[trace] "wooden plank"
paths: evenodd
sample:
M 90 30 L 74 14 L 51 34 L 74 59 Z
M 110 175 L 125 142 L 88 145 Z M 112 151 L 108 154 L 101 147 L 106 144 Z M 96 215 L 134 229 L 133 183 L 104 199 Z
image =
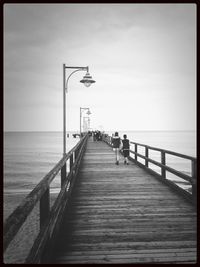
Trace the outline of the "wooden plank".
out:
M 70 257 L 64 256 L 58 260 L 58 263 L 68 262 L 66 263 L 71 264 L 69 263 L 78 264 L 89 264 L 93 263 L 97 264 L 108 263 L 117 263 L 115 264 L 124 263 L 172 263 L 189 261 L 194 262 L 196 258 L 196 254 L 185 255 L 185 254 L 178 255 L 180 254 L 172 255 L 168 254 L 162 255 L 146 255 L 146 257 L 145 258 L 143 254 L 139 255 L 133 255 L 135 254 L 124 257 L 121 256 L 123 255 L 117 256 L 119 255 L 111 256 L 107 255 L 95 256 L 97 255 L 93 256 Z
M 162 248 L 165 249 L 183 249 L 181 248 L 190 249 L 195 249 L 196 251 L 196 241 L 186 240 L 176 241 L 178 240 L 168 241 L 164 241 L 136 242 L 133 241 L 129 242 L 122 242 L 121 240 L 115 243 L 106 241 L 108 242 L 97 243 L 93 244 L 88 242 L 81 243 L 74 243 L 70 244 L 70 250 L 68 245 L 69 252 L 72 251 L 86 251 L 84 250 L 91 251 L 95 250 L 99 251 L 104 250 L 109 251 L 119 249 L 122 251 L 132 249 L 139 250 L 152 249 L 157 250 Z M 61 250 L 66 250 L 66 246 L 65 246 L 58 248 Z
M 155 253 L 155 250 L 155 249 L 143 249 L 139 250 L 133 249 L 124 249 L 126 250 L 120 249 L 110 250 L 108 251 L 104 249 L 100 250 L 92 250 L 90 253 L 91 256 L 96 255 L 130 255 L 135 254 L 146 255 L 150 254 L 151 255 Z M 195 248 L 167 248 L 169 249 L 161 248 L 163 249 L 157 248 L 159 249 L 156 249 L 156 253 L 162 254 L 163 255 L 171 253 L 169 254 L 173 255 L 179 253 L 179 254 L 182 253 L 186 254 L 187 252 L 188 254 L 191 253 L 196 254 L 197 252 Z M 87 256 L 88 254 L 88 250 L 84 250 L 82 251 L 71 251 L 66 255 L 69 256 Z

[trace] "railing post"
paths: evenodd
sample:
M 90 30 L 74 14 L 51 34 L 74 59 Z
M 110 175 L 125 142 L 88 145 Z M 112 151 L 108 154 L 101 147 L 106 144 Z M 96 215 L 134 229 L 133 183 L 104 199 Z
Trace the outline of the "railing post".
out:
M 40 229 L 41 229 L 44 223 L 48 217 L 50 212 L 50 191 L 49 186 L 48 188 L 42 196 L 40 200 Z
M 149 157 L 149 151 L 147 146 L 145 146 L 145 157 L 149 158 L 147 157 Z M 145 159 L 145 166 L 148 167 L 148 160 L 149 159 Z
M 73 166 L 73 152 L 72 155 L 70 157 L 70 173 Z
M 137 144 L 135 144 L 135 159 L 137 162 Z
M 66 162 L 61 169 L 61 188 L 65 180 L 66 176 Z
M 77 149 L 74 153 L 74 156 L 76 162 L 77 156 Z
M 75 152 L 75 159 L 77 159 L 79 153 L 80 147 L 78 147 Z
M 162 150 L 161 153 L 161 164 L 166 165 L 166 156 L 165 151 Z M 166 178 L 166 169 L 163 167 L 162 166 L 161 173 L 162 178 Z
M 196 203 L 197 189 L 196 184 L 197 180 L 196 182 L 197 174 L 197 166 L 196 162 L 197 164 L 196 160 L 192 160 L 191 162 L 192 166 L 191 165 L 192 169 L 191 167 L 192 171 L 192 196 L 194 203 Z

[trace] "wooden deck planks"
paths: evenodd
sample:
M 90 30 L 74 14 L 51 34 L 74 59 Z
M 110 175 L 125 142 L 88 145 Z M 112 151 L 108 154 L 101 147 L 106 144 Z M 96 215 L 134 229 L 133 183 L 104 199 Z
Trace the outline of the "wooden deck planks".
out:
M 78 178 L 74 190 L 69 212 L 66 215 L 56 246 L 53 262 L 58 263 L 150 263 L 156 262 L 161 263 L 194 263 L 196 260 L 196 213 L 195 208 L 180 196 L 175 194 L 171 189 L 131 162 L 128 166 L 123 164 L 123 159 L 120 157 L 120 166 L 114 165 L 114 154 L 111 148 L 103 142 L 93 142 L 89 139 Z

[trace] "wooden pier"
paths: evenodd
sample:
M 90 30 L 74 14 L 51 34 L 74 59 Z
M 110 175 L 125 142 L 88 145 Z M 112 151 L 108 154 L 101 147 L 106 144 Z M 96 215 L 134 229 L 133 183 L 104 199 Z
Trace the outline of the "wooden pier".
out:
M 123 164 L 123 157 L 120 158 L 120 165 L 115 165 L 114 154 L 112 150 L 103 142 L 92 142 L 91 139 L 88 143 L 79 174 L 73 193 L 69 212 L 66 216 L 56 245 L 54 263 L 138 263 L 161 262 L 169 263 L 176 262 L 194 262 L 196 258 L 196 218 L 195 209 L 181 197 L 177 195 L 169 188 L 133 163 L 127 166 Z
M 77 147 L 79 152 L 75 149 L 67 156 L 71 164 L 68 183 L 63 180 L 61 195 L 56 204 L 56 208 L 45 216 L 51 218 L 46 221 L 42 215 L 41 231 L 26 261 L 28 263 L 56 263 L 60 264 L 81 263 L 163 263 L 193 263 L 197 262 L 196 249 L 196 206 L 182 194 L 176 193 L 175 189 L 144 169 L 139 167 L 134 160 L 128 165 L 124 165 L 122 156 L 120 156 L 120 165 L 115 165 L 114 151 L 105 141 L 95 141 L 85 138 L 83 148 Z M 74 185 L 72 190 L 66 190 L 69 186 L 69 182 Z M 56 168 L 67 168 L 63 162 Z M 11 217 L 6 226 L 14 222 Z M 80 154 L 79 162 L 73 160 Z M 75 180 L 75 170 L 80 167 Z M 45 206 L 44 201 L 41 207 L 41 214 Z M 66 172 L 62 170 L 62 175 L 66 176 Z M 67 199 L 63 205 L 62 199 Z M 13 230 L 7 236 L 11 236 Z M 14 215 L 18 216 L 19 211 Z

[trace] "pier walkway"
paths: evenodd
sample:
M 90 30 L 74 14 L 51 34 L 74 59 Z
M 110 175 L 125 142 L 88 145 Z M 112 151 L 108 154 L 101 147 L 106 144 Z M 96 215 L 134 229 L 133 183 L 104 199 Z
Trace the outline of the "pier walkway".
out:
M 122 156 L 120 156 L 120 165 L 115 165 L 114 153 L 111 148 L 103 141 L 92 142 L 91 138 L 87 142 L 86 149 L 81 164 L 80 170 L 73 189 L 70 204 L 64 218 L 62 226 L 59 231 L 52 261 L 50 262 L 67 264 L 70 263 L 146 263 L 196 263 L 196 208 L 181 196 L 175 193 L 172 189 L 132 162 L 128 165 L 124 165 Z

